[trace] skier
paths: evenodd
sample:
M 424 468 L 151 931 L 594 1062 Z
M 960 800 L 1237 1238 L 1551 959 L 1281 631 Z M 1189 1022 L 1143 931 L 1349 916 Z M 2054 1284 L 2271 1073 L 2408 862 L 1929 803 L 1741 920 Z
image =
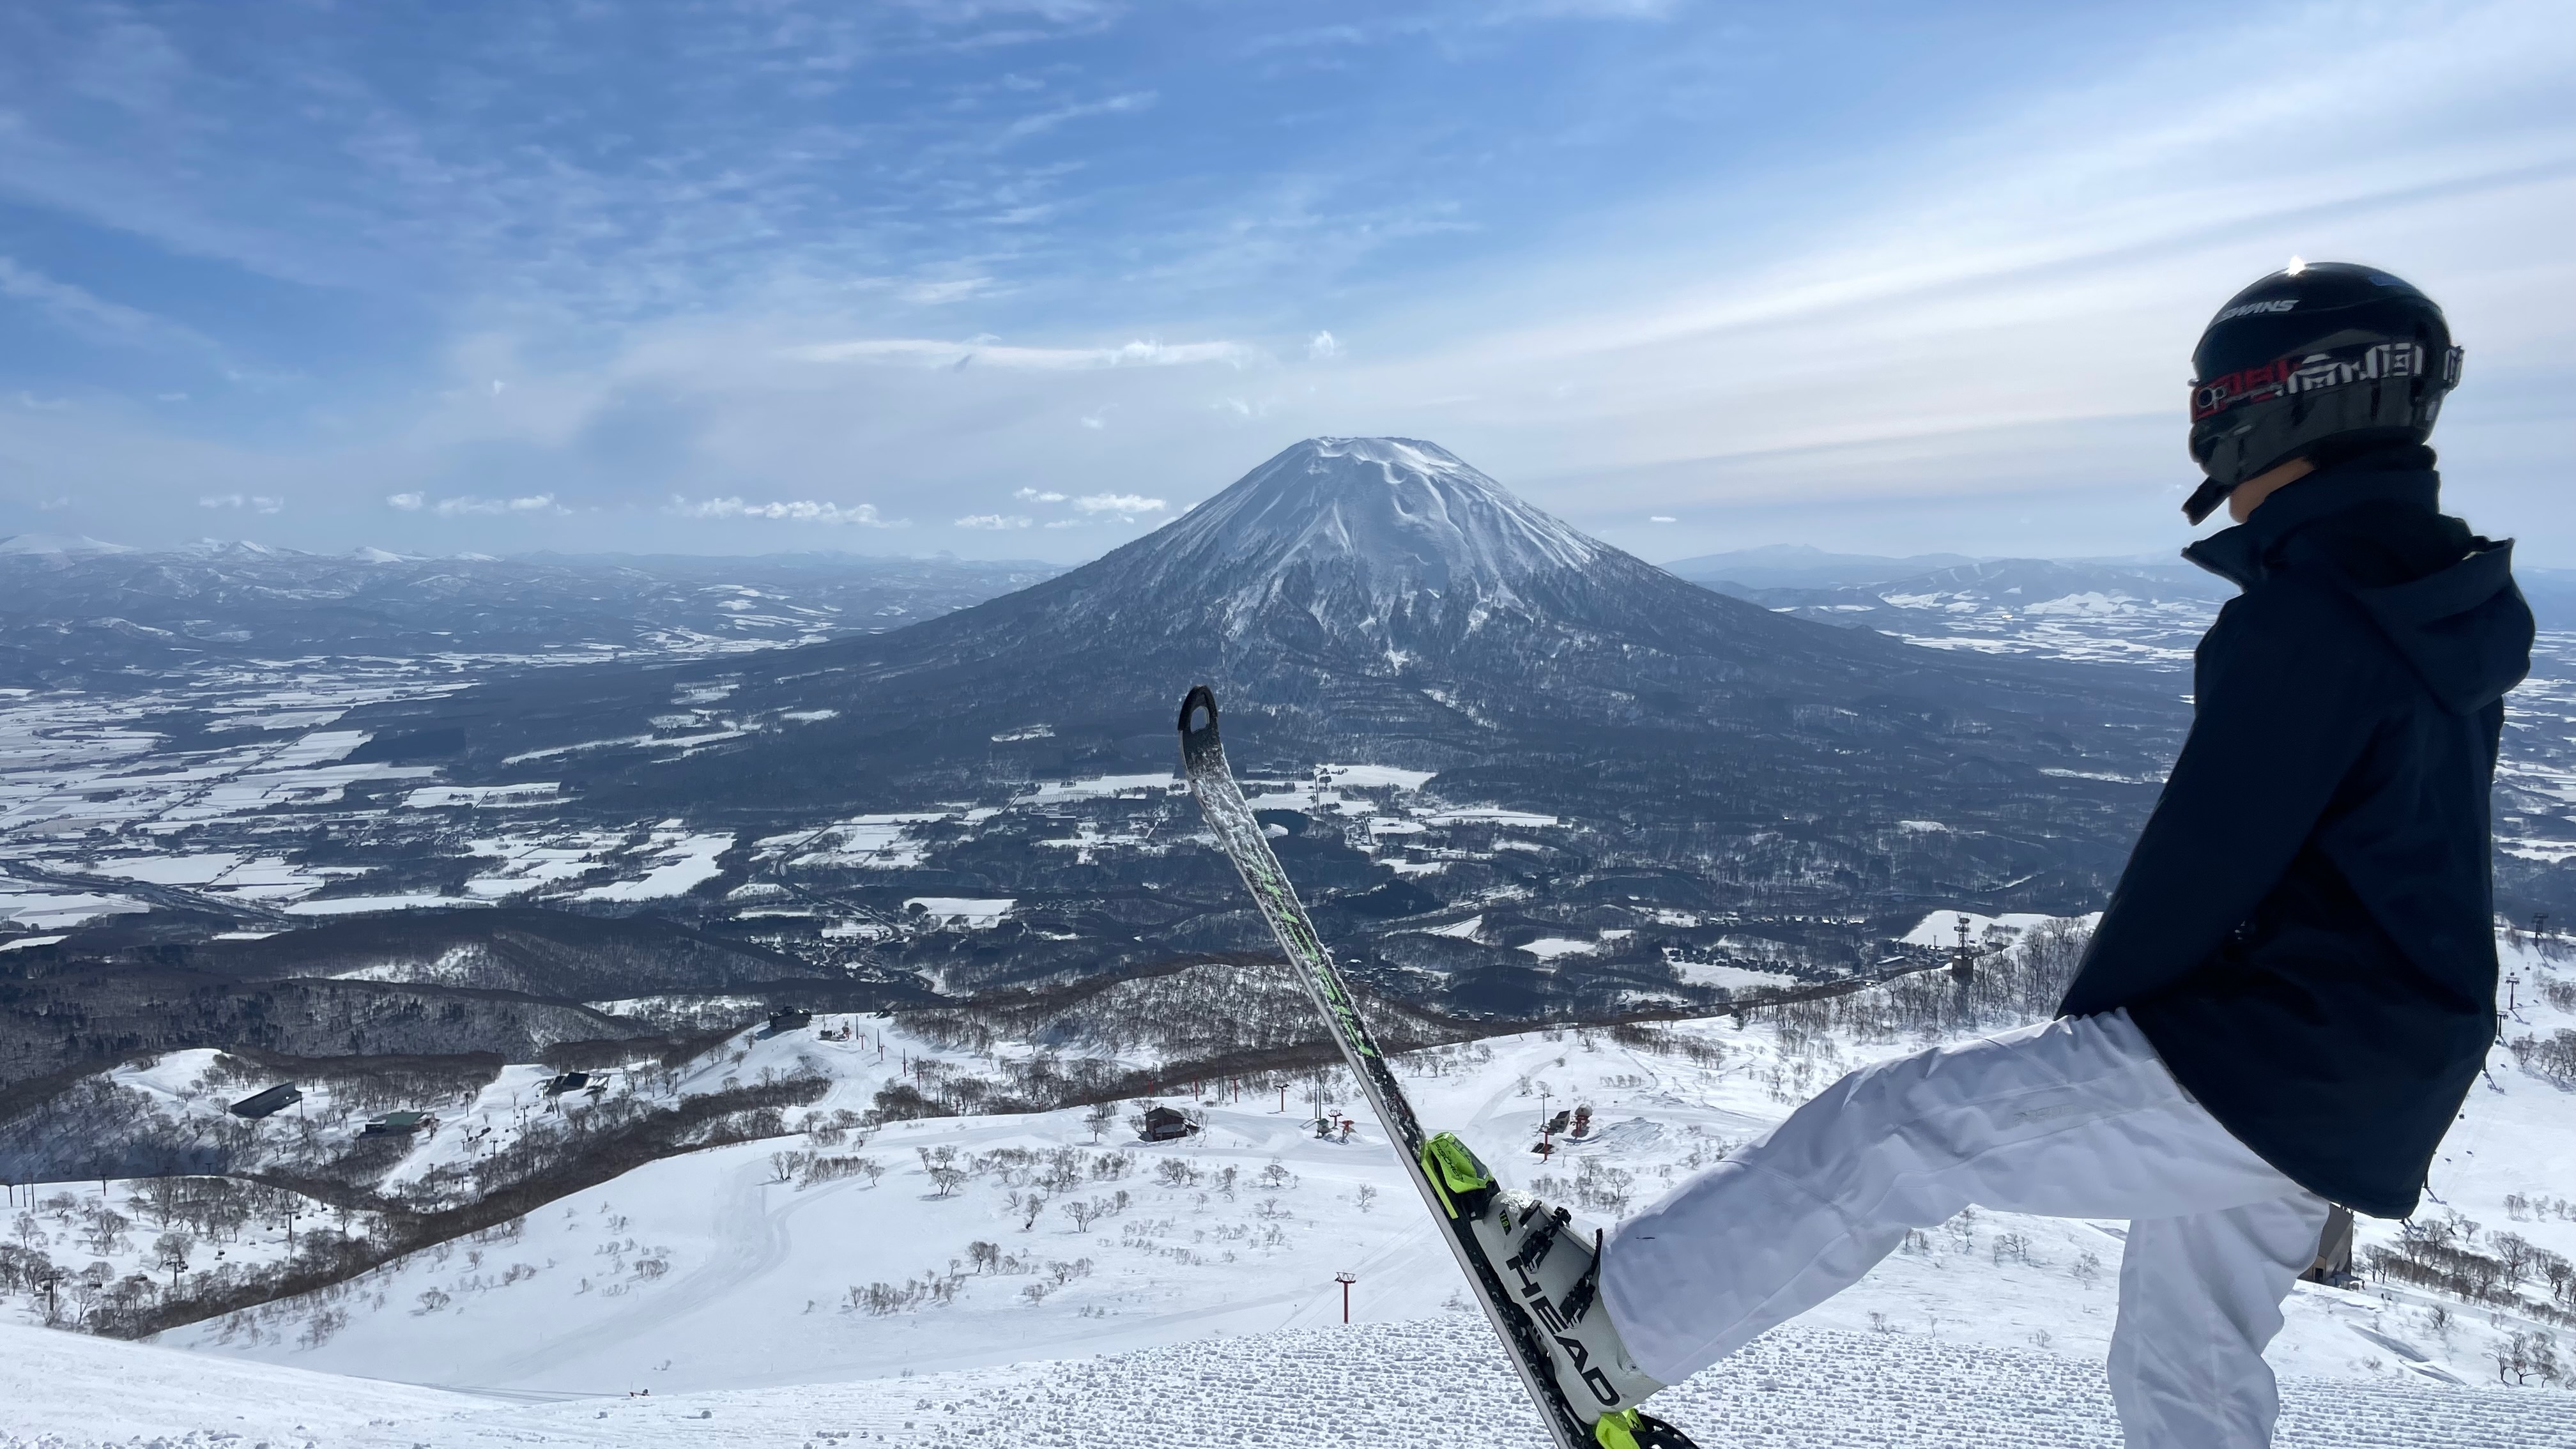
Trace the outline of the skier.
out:
M 2223 502 L 2235 523 L 2184 554 L 2242 587 L 2198 646 L 2194 725 L 2054 1021 L 1869 1067 L 1842 1079 L 1759 1141 L 1694 1177 L 1602 1241 L 1534 1199 L 1502 1193 L 1452 1136 L 1433 1138 L 1423 1158 L 1523 1300 L 1544 1307 L 1560 1387 L 1606 1447 L 1682 1442 L 1635 1404 L 1851 1285 L 1906 1237 L 1973 1204 L 2023 1213 L 2128 1219 L 2108 1374 L 2130 1449 L 2232 1449 L 2269 1443 L 2278 1394 L 2261 1354 L 2335 1204 L 2384 1218 L 2407 1216 L 2495 1033 L 2489 796 L 2506 692 L 2525 675 L 2534 623 L 2509 574 L 2510 549 L 2439 513 L 2429 432 L 2461 365 L 2441 310 L 2413 286 L 2366 266 L 2295 263 L 2236 294 L 2205 329 L 2194 357 L 2189 450 L 2207 478 L 2183 509 L 2195 525 Z

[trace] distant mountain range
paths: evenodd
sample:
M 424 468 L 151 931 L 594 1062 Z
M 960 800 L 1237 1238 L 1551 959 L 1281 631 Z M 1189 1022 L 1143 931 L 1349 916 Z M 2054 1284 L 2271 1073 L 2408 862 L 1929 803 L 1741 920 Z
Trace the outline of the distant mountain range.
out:
M 1927 554 L 1903 558 L 1830 552 L 1801 545 L 1775 545 L 1675 560 L 1666 571 L 1720 592 L 1824 622 L 1873 628 L 1909 637 L 1937 634 L 1964 613 L 2091 608 L 2129 604 L 2177 623 L 2196 619 L 2192 639 L 2219 605 L 2236 593 L 2236 587 L 2183 560 L 2178 553 L 2124 558 L 2047 559 Z M 2544 628 L 2576 629 L 2576 570 L 2517 567 L 2517 578 Z
M 759 556 L 563 556 L 414 558 L 372 548 L 334 557 L 213 539 L 188 549 L 146 552 L 95 541 L 22 536 L 0 541 L 0 687 L 134 688 L 213 662 L 359 656 L 405 659 L 432 656 L 716 652 L 879 631 L 930 617 L 1048 577 L 1054 565 L 820 554 Z
M 1807 545 L 1770 545 L 1671 561 L 1664 569 L 1691 582 L 1755 589 L 1780 588 L 1817 589 L 1867 585 L 1981 561 L 1971 556 L 1939 552 L 1902 558 L 1832 552 Z
M 1794 616 L 1843 627 L 1873 630 L 1934 648 L 2135 665 L 2168 670 L 2188 669 L 2191 651 L 2235 586 L 2187 564 L 2141 564 L 2000 559 L 1959 563 L 1871 582 L 1825 587 L 1754 587 L 1720 577 L 1703 580 L 1704 586 Z M 1836 568 L 1860 573 L 1856 560 Z M 1920 563 L 1911 559 L 1880 561 L 1887 565 Z

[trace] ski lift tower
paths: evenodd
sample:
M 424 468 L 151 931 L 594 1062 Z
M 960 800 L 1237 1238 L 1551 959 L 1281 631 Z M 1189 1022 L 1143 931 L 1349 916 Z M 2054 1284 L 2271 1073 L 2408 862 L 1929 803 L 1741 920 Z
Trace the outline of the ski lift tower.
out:
M 1962 912 L 1956 918 L 1957 943 L 1951 954 L 1950 973 L 1955 980 L 1964 984 L 1973 978 L 1977 953 L 1970 944 L 1971 917 Z

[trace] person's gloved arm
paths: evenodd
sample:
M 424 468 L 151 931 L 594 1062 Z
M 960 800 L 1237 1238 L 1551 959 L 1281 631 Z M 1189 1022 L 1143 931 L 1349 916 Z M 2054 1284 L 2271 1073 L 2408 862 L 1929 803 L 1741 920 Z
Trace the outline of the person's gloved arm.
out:
M 2066 1016 L 2109 1011 L 2156 993 L 2198 966 L 2277 884 L 2364 748 L 2381 715 L 2386 666 L 2383 646 L 2344 601 L 2287 580 L 2233 603 L 2215 631 L 2214 668 L 2203 671 L 2193 727 L 2059 1011 Z

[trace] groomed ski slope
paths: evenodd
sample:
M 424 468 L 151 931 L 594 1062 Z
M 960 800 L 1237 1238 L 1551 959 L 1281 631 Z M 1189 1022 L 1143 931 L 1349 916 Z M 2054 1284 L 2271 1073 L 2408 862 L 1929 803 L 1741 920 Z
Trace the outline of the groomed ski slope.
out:
M 1361 1324 L 1437 1316 L 1462 1299 L 1461 1284 L 1372 1122 L 1362 1120 L 1350 1143 L 1318 1141 L 1299 1127 L 1305 1104 L 1268 1098 L 1207 1107 L 1204 1136 L 1154 1147 L 1113 1126 L 1096 1148 L 1080 1111 L 899 1122 L 857 1148 L 887 1171 L 802 1187 L 776 1178 L 770 1154 L 804 1139 L 767 1141 L 668 1158 L 531 1213 L 511 1236 L 464 1240 L 408 1257 L 346 1286 L 170 1332 L 163 1343 L 366 1377 L 484 1390 L 623 1395 L 854 1380 L 1339 1324 L 1338 1270 L 1357 1274 L 1351 1310 Z M 1775 1026 L 1716 1018 L 1679 1028 L 1723 1057 L 1698 1063 L 1571 1032 L 1534 1032 L 1402 1059 L 1405 1087 L 1427 1122 L 1461 1130 L 1508 1180 L 1527 1186 L 1544 1170 L 1564 1198 L 1592 1164 L 1600 1184 L 1627 1173 L 1628 1211 L 1766 1127 L 1843 1071 L 1913 1044 L 1785 1039 Z M 1930 1231 L 1810 1317 L 1809 1327 L 2045 1352 L 2096 1365 L 2108 1347 L 2123 1224 L 1979 1213 Z M 2564 1200 L 2576 1175 L 2576 1095 L 2525 1071 L 2500 1047 L 2435 1168 L 2428 1218 L 2448 1211 L 2576 1257 L 2576 1216 L 2513 1216 L 2506 1198 Z M 2281 1372 L 2372 1381 L 2493 1382 L 2490 1348 L 2527 1323 L 2391 1284 L 2354 1292 L 2301 1284 L 2269 1357 Z M 923 1170 L 922 1149 L 970 1159 L 1003 1150 L 1079 1152 L 1086 1179 L 1028 1220 L 1011 1202 L 1032 1186 L 988 1170 L 940 1196 Z M 856 1105 L 895 1061 L 790 1036 L 744 1042 L 740 1072 L 788 1068 L 800 1056 L 852 1074 L 826 1103 Z M 1593 1105 L 1595 1130 L 1543 1169 L 1529 1151 L 1542 1106 Z M 2536 972 L 2576 973 L 2513 951 L 2507 961 L 2524 982 L 2509 1035 L 2576 1026 L 2576 1018 L 2534 1003 Z M 874 1283 L 900 1290 L 954 1270 L 954 1290 L 871 1312 L 849 1295 Z M 1124 1193 L 1130 1203 L 1080 1228 L 1062 1208 Z M 1091 1175 L 1123 1137 L 1133 1168 L 1115 1179 Z M 993 1243 L 1005 1261 L 978 1272 L 969 1244 Z M 2365 1222 L 2365 1240 L 2391 1237 L 2394 1225 Z M 1166 1163 L 1195 1177 L 1173 1186 Z
M 466 1449 L 537 1442 L 618 1449 L 973 1445 L 978 1449 L 1084 1449 L 1114 1445 L 1235 1446 L 1258 1449 L 1433 1443 L 1543 1449 L 1543 1436 L 1481 1318 L 1454 1313 L 1412 1322 L 1284 1331 L 1234 1340 L 1167 1345 L 1118 1355 L 847 1383 L 672 1395 L 511 1402 L 23 1328 L 0 1328 L 0 1449 L 212 1449 Z M 1789 1328 L 1658 1400 L 1707 1444 L 1756 1449 L 2110 1449 L 2120 1442 L 2099 1368 L 2047 1354 L 1889 1335 Z M 2280 1449 L 2559 1449 L 2576 1440 L 2576 1396 L 2507 1390 L 2291 1378 L 2285 1380 Z
M 1010 1398 L 987 1443 L 1132 1443 L 1141 1416 L 1195 1417 L 1143 1441 L 1336 1444 L 1383 1436 L 1447 1394 L 1498 1417 L 1519 1400 L 1372 1122 L 1346 1143 L 1316 1141 L 1274 1097 L 1206 1105 L 1207 1133 L 1180 1144 L 1136 1145 L 1121 1176 L 1095 1175 L 1125 1133 L 1115 1126 L 1097 1147 L 1079 1111 L 902 1122 L 833 1152 L 863 1151 L 887 1171 L 800 1186 L 773 1171 L 770 1153 L 812 1144 L 785 1138 L 676 1156 L 536 1211 L 510 1231 L 415 1254 L 345 1286 L 163 1335 L 193 1355 L 133 1359 L 137 1381 L 171 1388 L 106 1400 L 79 1376 L 135 1348 L 59 1333 L 0 1340 L 0 1445 L 240 1433 L 289 1449 L 300 1421 L 314 1442 L 446 1445 L 483 1432 L 573 1437 L 633 1418 L 635 1444 L 686 1403 L 695 1443 L 724 1433 L 831 1448 L 815 1431 L 856 1427 L 921 1444 Z M 2100 1388 L 2123 1225 L 1978 1213 L 1936 1229 L 1752 1356 L 1681 1387 L 1693 1427 L 1745 1424 L 1722 1444 L 2115 1443 Z M 1511 1181 L 1626 1183 L 1632 1211 L 1721 1149 L 1749 1139 L 1843 1070 L 1914 1046 L 1787 1033 L 1721 1017 L 1677 1026 L 1716 1057 L 1634 1050 L 1598 1034 L 1537 1031 L 1403 1058 L 1404 1083 L 1427 1121 L 1461 1129 Z M 2576 1444 L 2576 1393 L 2499 1386 L 2488 1353 L 2519 1320 L 2377 1283 L 2361 1293 L 2301 1284 L 2269 1357 L 2291 1387 L 2293 1443 Z M 2527 1071 L 2499 1047 L 2432 1176 L 2443 1211 L 2576 1255 L 2576 1094 Z M 745 1073 L 823 1062 L 839 1081 L 825 1105 L 854 1104 L 921 1045 L 888 1037 L 893 1061 L 792 1035 L 741 1040 L 721 1060 Z M 920 1148 L 968 1160 L 1006 1150 L 1079 1154 L 1086 1175 L 1025 1226 L 1023 1181 L 986 1169 L 941 1195 L 923 1169 Z M 296 1368 L 353 1377 L 277 1379 L 314 1404 L 378 1403 L 354 1421 L 289 1420 L 257 1433 L 209 1412 L 264 1413 L 283 1390 L 200 1390 L 223 1375 Z M 2508 1037 L 2576 1027 L 2576 1015 L 2535 1003 L 2537 978 L 2576 972 L 2510 948 L 2506 964 L 2522 982 Z M 1596 1130 L 1543 1167 L 1528 1150 L 1541 1110 L 1592 1105 Z M 916 1284 L 957 1266 L 950 1292 L 868 1312 L 849 1289 Z M 1129 1204 L 1083 1227 L 1060 1209 L 1123 1192 Z M 466 1416 L 431 1437 L 403 1403 Z M 1339 1269 L 1356 1272 L 1352 1328 L 1340 1326 Z M 374 1441 L 365 1418 L 403 1419 L 405 1430 Z M 993 1243 L 1005 1261 L 976 1271 L 973 1242 Z

